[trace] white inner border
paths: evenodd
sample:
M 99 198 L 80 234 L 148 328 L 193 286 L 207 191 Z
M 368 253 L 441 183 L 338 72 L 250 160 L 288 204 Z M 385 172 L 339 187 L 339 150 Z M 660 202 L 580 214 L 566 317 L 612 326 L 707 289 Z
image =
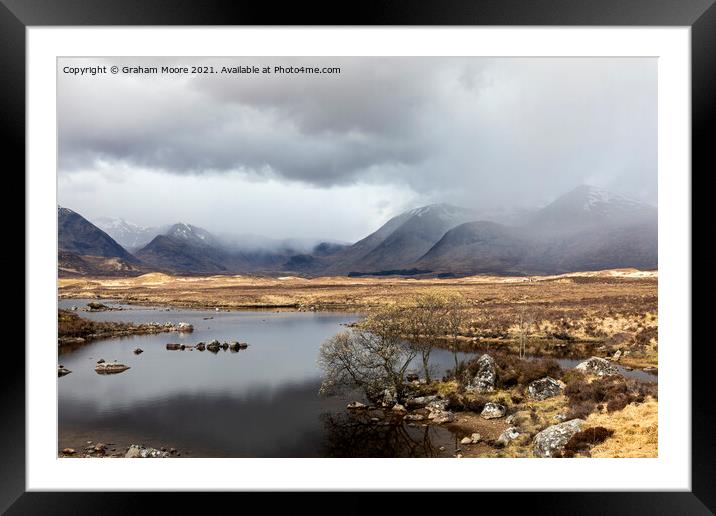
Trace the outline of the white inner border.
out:
M 50 28 L 32 27 L 27 30 L 27 254 L 29 268 L 26 275 L 27 490 L 180 490 L 333 489 L 420 490 L 425 489 L 506 490 L 690 490 L 691 421 L 690 230 L 690 28 L 567 28 L 545 27 L 517 28 L 259 28 L 255 27 L 191 28 Z M 660 407 L 659 418 L 659 457 L 655 459 L 572 459 L 238 459 L 110 460 L 57 458 L 56 421 L 57 378 L 54 348 L 56 337 L 56 60 L 58 56 L 99 56 L 497 56 L 658 56 L 659 279 Z

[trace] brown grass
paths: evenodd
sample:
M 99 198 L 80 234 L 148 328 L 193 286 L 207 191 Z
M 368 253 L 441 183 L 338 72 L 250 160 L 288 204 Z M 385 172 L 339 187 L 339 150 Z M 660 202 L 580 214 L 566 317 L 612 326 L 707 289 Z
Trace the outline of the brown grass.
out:
M 658 402 L 651 399 L 644 403 L 628 405 L 622 410 L 616 412 L 593 414 L 587 418 L 584 429 L 601 426 L 614 430 L 614 435 L 602 443 L 591 449 L 591 457 L 624 458 L 658 457 Z

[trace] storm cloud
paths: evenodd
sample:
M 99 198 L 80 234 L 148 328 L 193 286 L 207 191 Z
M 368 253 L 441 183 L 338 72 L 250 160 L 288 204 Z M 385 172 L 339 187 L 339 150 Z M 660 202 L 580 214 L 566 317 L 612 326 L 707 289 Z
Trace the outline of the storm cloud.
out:
M 81 212 L 84 204 L 90 216 L 113 215 L 148 223 L 190 218 L 211 221 L 222 231 L 233 229 L 217 223 L 209 214 L 218 201 L 229 202 L 226 192 L 262 191 L 264 206 L 275 205 L 271 192 L 292 191 L 318 198 L 358 196 L 366 207 L 352 213 L 323 213 L 327 218 L 363 220 L 362 226 L 334 227 L 332 237 L 352 239 L 377 221 L 415 203 L 447 202 L 480 209 L 541 205 L 579 184 L 594 184 L 655 204 L 657 189 L 657 120 L 656 59 L 644 58 L 239 58 L 128 58 L 60 60 L 58 77 L 59 199 Z M 338 74 L 67 75 L 61 72 L 63 66 L 94 66 L 104 64 L 122 66 L 271 66 L 341 67 Z M 147 196 L 141 185 L 160 185 L 163 177 L 168 185 L 194 185 L 183 208 L 137 206 Z M 286 233 L 301 233 L 312 216 L 307 212 L 283 223 Z M 93 213 L 102 208 L 97 198 L 83 201 L 82 191 L 106 197 L 105 209 L 114 213 Z M 274 233 L 280 230 L 277 225 L 257 230 Z M 342 203 L 345 209 L 358 203 Z

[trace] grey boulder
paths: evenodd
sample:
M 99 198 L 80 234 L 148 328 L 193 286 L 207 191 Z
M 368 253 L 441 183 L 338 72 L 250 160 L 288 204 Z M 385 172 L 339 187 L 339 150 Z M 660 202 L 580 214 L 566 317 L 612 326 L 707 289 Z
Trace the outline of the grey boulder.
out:
M 539 379 L 532 382 L 528 385 L 528 395 L 532 398 L 538 400 L 542 400 L 562 394 L 564 386 L 563 383 L 550 377 L 544 377 L 546 378 Z
M 574 368 L 587 374 L 591 374 L 602 377 L 618 375 L 619 373 L 618 369 L 609 361 L 603 358 L 593 356 L 585 361 L 582 362 Z
M 466 387 L 467 392 L 485 393 L 494 391 L 497 377 L 496 370 L 496 365 L 494 360 L 489 354 L 484 354 L 477 360 L 477 371 L 474 377 L 468 380 Z
M 533 453 L 535 457 L 546 458 L 554 457 L 557 452 L 561 451 L 574 434 L 580 430 L 584 420 L 580 419 L 573 419 L 568 421 L 551 426 L 541 431 L 534 437 L 533 444 Z

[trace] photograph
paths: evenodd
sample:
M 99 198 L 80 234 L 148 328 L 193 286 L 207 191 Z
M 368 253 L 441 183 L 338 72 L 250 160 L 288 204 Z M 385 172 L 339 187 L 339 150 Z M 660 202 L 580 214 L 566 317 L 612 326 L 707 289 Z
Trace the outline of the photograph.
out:
M 57 458 L 277 458 L 658 458 L 658 59 L 654 57 L 489 57 L 411 56 L 135 57 L 57 57 Z

